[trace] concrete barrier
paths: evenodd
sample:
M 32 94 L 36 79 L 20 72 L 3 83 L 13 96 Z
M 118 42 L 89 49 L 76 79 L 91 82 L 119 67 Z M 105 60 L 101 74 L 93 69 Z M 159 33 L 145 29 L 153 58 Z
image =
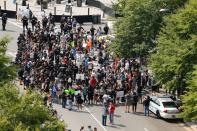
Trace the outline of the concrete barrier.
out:
M 4 10 L 1 9 L 0 13 L 1 11 L 0 15 L 1 17 L 3 13 L 6 13 L 6 16 L 9 18 L 16 18 L 16 11 Z
M 102 9 L 104 13 L 110 16 L 115 16 L 115 11 L 111 8 L 105 5 L 101 2 L 96 0 L 86 0 L 86 4 L 90 6 L 93 6 L 101 9 L 101 11 Z

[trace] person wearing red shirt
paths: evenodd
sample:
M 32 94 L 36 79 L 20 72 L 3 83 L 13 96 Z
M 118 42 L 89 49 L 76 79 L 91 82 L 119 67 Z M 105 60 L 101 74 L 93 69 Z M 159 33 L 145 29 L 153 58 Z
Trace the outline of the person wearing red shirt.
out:
M 113 102 L 111 101 L 109 105 L 108 111 L 109 109 L 109 114 L 110 124 L 114 124 L 114 118 L 115 106 Z
M 96 81 L 95 76 L 92 76 L 92 77 L 89 82 L 90 86 L 90 87 L 95 88 L 97 83 L 97 79 Z

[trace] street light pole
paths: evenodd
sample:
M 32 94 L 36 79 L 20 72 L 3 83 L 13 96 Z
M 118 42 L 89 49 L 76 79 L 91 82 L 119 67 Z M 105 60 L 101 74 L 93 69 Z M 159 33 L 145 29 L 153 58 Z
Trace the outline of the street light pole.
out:
M 40 0 L 41 10 L 42 11 L 43 10 L 42 3 L 43 5 L 43 0 Z

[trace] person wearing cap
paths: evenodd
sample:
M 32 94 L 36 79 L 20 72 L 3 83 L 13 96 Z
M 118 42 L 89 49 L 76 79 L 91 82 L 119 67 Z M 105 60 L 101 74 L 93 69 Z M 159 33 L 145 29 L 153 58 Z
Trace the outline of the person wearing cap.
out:
M 3 31 L 7 30 L 5 29 L 7 21 L 7 18 L 6 13 L 3 13 L 2 20 L 2 27 Z

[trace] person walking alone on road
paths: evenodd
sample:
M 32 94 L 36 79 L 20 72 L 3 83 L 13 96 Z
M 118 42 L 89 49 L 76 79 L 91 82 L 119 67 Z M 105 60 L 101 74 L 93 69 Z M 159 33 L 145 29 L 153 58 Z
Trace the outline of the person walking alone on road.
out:
M 106 126 L 107 121 L 108 109 L 108 105 L 106 104 L 103 105 L 102 118 L 102 125 L 105 126 Z
M 5 28 L 7 22 L 7 18 L 6 13 L 3 13 L 2 20 L 2 27 L 3 31 L 7 30 Z
M 138 97 L 136 92 L 134 92 L 133 95 L 132 109 L 133 112 L 136 112 L 137 107 Z
M 149 108 L 150 100 L 150 96 L 146 96 L 148 97 L 143 101 L 144 109 L 144 114 L 145 116 L 149 116 Z
M 109 105 L 109 114 L 110 124 L 114 124 L 114 118 L 115 106 L 113 102 L 111 101 Z

